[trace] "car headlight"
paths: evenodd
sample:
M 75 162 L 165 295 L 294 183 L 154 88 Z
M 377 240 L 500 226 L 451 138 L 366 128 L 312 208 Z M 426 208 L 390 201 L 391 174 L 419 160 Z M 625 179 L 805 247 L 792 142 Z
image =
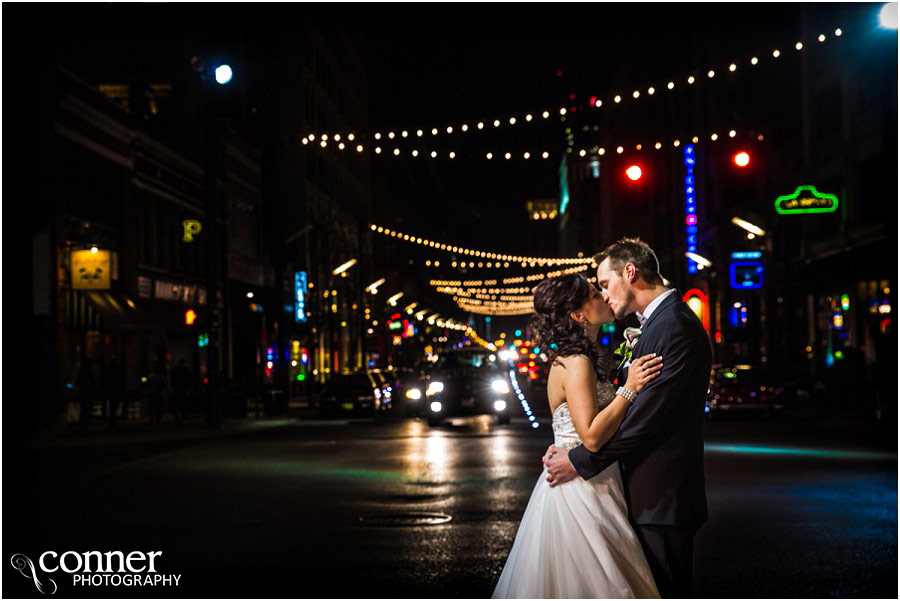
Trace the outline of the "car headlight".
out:
M 412 388 L 406 391 L 406 398 L 414 400 L 419 400 L 422 395 L 421 391 L 417 388 Z
M 428 386 L 426 390 L 426 396 L 432 396 L 439 393 L 443 391 L 444 387 L 443 383 L 436 381 L 432 381 Z
M 502 400 L 498 400 L 494 402 L 494 407 L 496 411 L 501 412 L 505 410 L 507 406 L 506 402 Z
M 491 386 L 494 391 L 501 394 L 506 394 L 510 392 L 509 386 L 505 380 L 501 379 L 497 379 L 491 382 Z
M 442 409 L 442 404 L 436 401 L 431 403 L 430 407 L 431 411 L 435 413 L 439 413 Z

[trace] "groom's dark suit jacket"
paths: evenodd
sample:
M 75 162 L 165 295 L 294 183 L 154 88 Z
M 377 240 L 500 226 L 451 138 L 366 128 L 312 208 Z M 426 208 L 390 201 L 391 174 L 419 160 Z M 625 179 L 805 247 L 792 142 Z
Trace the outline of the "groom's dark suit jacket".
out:
M 581 478 L 591 478 L 617 460 L 620 464 L 631 521 L 639 525 L 697 527 L 707 520 L 707 509 L 703 463 L 703 421 L 711 367 L 711 352 L 709 340 L 702 324 L 677 291 L 662 301 L 646 321 L 632 355 L 634 359 L 653 352 L 662 357 L 662 373 L 643 388 L 614 436 L 597 453 L 580 446 L 570 451 L 570 459 Z

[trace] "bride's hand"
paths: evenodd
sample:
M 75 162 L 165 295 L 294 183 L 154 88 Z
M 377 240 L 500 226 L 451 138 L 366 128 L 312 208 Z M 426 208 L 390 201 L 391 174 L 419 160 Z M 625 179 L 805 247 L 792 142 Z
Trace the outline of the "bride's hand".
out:
M 658 376 L 662 367 L 662 358 L 658 357 L 654 354 L 649 354 L 639 358 L 631 363 L 628 369 L 628 376 L 624 387 L 636 393 L 641 391 L 646 384 Z

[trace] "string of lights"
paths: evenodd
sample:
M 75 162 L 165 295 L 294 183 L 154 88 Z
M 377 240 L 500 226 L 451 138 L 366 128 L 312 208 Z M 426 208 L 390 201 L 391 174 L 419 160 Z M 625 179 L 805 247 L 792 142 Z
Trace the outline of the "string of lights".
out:
M 530 294 L 532 289 L 528 287 L 502 288 L 487 288 L 479 287 L 471 288 L 447 286 L 436 288 L 437 292 L 448 294 L 457 294 L 461 296 L 471 296 L 477 294 L 488 294 L 492 295 L 503 294 Z
M 437 127 L 399 129 L 385 133 L 377 131 L 370 135 L 373 147 L 380 148 L 379 143 L 423 140 L 440 136 L 459 136 L 517 126 L 525 126 L 557 119 L 564 120 L 569 113 L 576 111 L 577 107 L 564 107 L 548 109 L 473 121 L 471 127 L 469 123 L 453 124 Z M 665 93 L 670 93 L 692 85 L 723 75 L 736 76 L 747 64 L 751 69 L 760 65 L 763 60 L 777 61 L 783 54 L 781 48 L 776 48 L 769 52 L 755 54 L 719 67 L 715 65 L 705 69 L 697 69 L 686 75 L 666 79 L 664 83 L 650 83 L 612 93 L 604 97 L 592 96 L 587 104 L 588 108 L 599 109 Z M 365 147 L 356 133 L 309 133 L 301 138 L 303 145 L 318 145 L 324 148 L 332 141 L 341 150 L 355 148 L 359 152 L 363 152 Z M 815 47 L 815 43 L 806 44 L 801 40 L 792 44 L 786 43 L 783 48 L 792 47 L 797 52 Z M 825 43 L 828 37 L 824 32 L 815 37 L 819 45 Z M 845 33 L 839 27 L 832 33 L 836 39 Z
M 476 314 L 495 316 L 502 316 L 525 315 L 530 314 L 534 312 L 533 303 L 509 304 L 505 304 L 494 306 L 477 305 L 465 303 L 461 301 L 459 303 L 460 308 L 468 312 Z
M 525 282 L 536 281 L 572 273 L 576 273 L 597 267 L 592 259 L 588 259 L 591 263 L 561 270 L 551 272 L 506 278 L 500 280 L 504 285 L 513 284 L 519 284 Z M 429 284 L 434 287 L 477 288 L 488 286 L 497 286 L 498 280 L 493 280 L 430 280 Z
M 633 149 L 637 151 L 651 150 L 659 151 L 665 148 L 673 147 L 677 148 L 689 140 L 694 143 L 707 138 L 713 142 L 729 137 L 734 138 L 738 132 L 735 128 L 726 132 L 722 130 L 709 132 L 703 135 L 686 135 L 678 137 L 664 139 L 660 138 L 634 143 L 622 143 L 605 146 L 595 145 L 591 147 L 581 148 L 577 150 L 571 144 L 565 151 L 570 154 L 576 153 L 583 158 L 589 155 L 602 156 L 615 153 L 620 154 Z M 504 152 L 471 153 L 463 155 L 467 158 L 482 158 L 489 161 L 536 160 L 547 160 L 552 156 L 557 157 L 557 151 L 528 151 Z M 381 147 L 374 147 L 375 155 L 382 155 L 386 154 L 395 157 L 406 156 L 436 159 L 443 158 L 455 159 L 461 156 L 457 151 L 441 151 L 421 152 L 417 150 L 405 151 L 395 148 L 390 153 L 385 153 Z M 364 147 L 360 144 L 358 151 L 363 153 Z
M 429 247 L 448 252 L 507 262 L 521 262 L 524 268 L 526 263 L 536 266 L 589 263 L 592 259 L 578 258 L 553 258 L 529 257 L 496 253 L 465 248 L 437 242 L 396 231 L 384 227 L 370 224 L 371 231 L 411 243 Z

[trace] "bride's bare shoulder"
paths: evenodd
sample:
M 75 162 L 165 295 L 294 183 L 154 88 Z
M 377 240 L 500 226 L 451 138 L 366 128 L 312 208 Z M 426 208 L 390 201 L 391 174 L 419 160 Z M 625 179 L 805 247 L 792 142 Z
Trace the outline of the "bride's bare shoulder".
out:
M 592 364 L 589 358 L 585 355 L 580 354 L 578 355 L 573 355 L 562 357 L 558 357 L 554 360 L 553 365 L 558 365 L 565 369 L 581 369 L 586 367 L 590 368 Z

